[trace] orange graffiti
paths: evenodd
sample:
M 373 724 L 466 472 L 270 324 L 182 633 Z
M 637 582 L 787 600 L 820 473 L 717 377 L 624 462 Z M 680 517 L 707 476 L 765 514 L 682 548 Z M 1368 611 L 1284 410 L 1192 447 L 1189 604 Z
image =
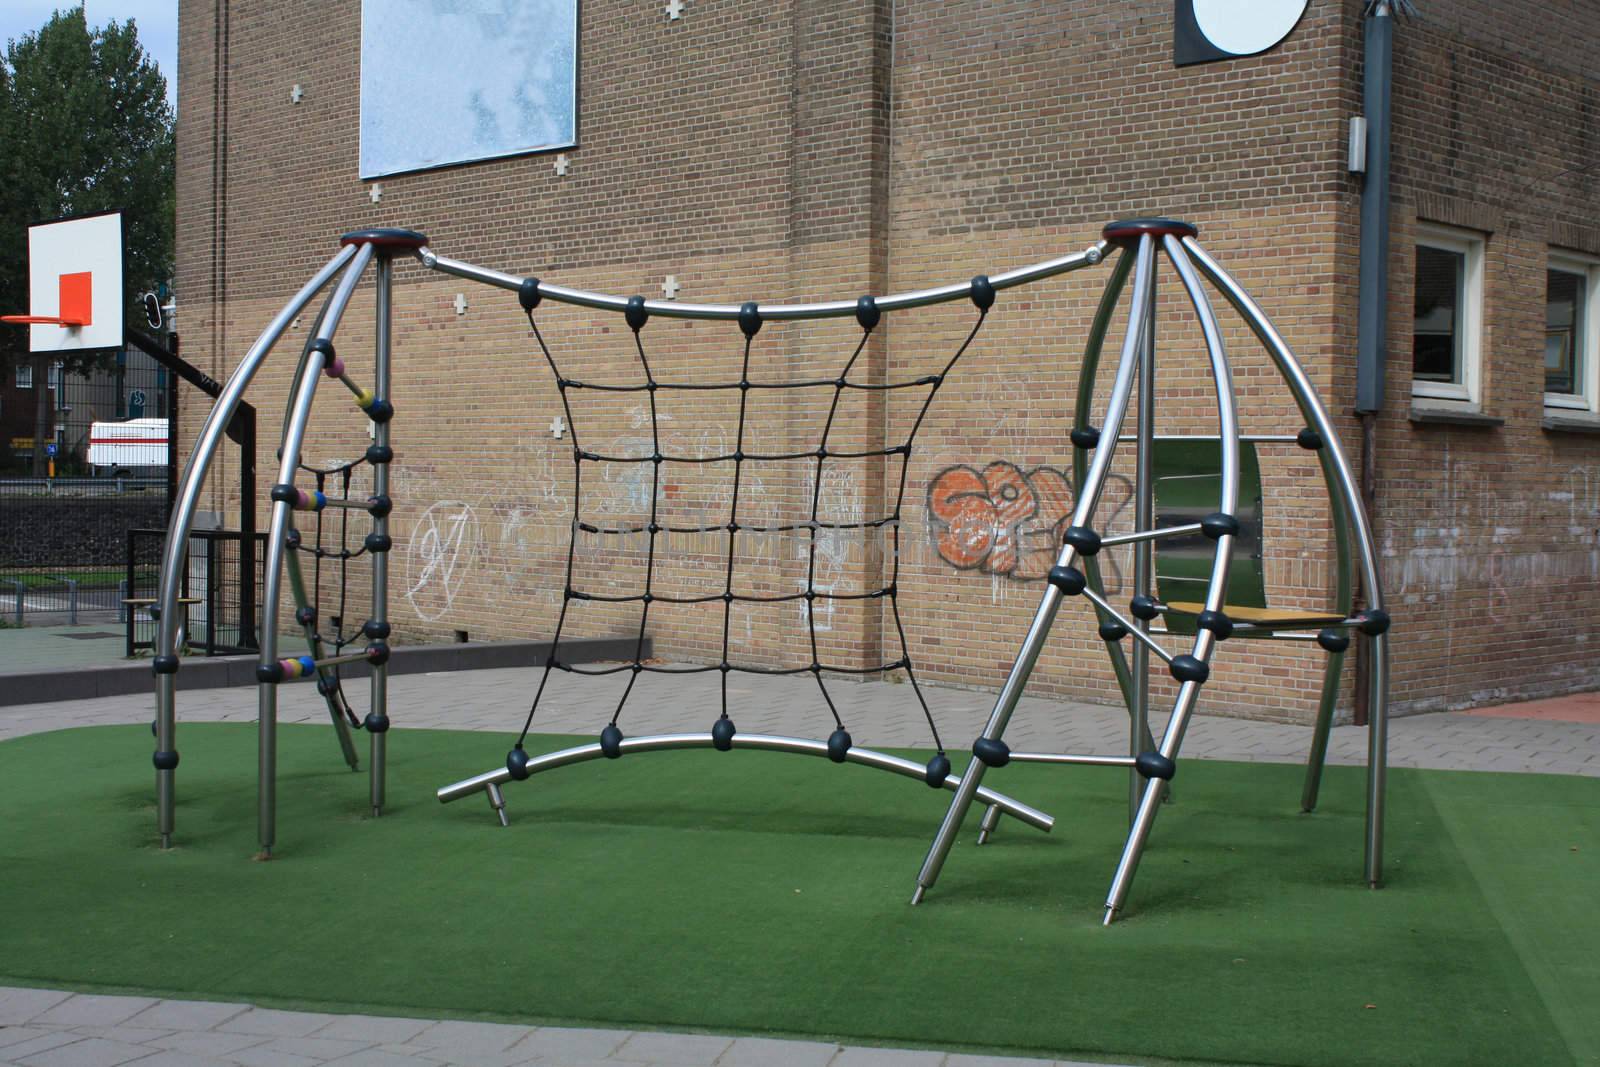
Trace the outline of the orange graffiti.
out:
M 1062 533 L 1069 521 L 1073 495 L 1067 478 L 1058 469 L 1042 466 L 1025 473 L 1012 463 L 1001 461 L 988 464 L 981 472 L 969 466 L 950 466 L 934 478 L 928 490 L 928 505 L 935 529 L 937 551 L 945 561 L 962 570 L 976 569 L 1024 580 L 1042 578 L 1054 562 Z

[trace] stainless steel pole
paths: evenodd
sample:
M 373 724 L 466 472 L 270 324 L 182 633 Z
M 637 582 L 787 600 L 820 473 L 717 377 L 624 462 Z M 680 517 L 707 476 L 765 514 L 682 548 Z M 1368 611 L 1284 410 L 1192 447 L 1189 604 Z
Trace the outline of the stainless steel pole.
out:
M 1139 358 L 1138 414 L 1135 448 L 1135 530 L 1142 531 L 1154 530 L 1154 438 L 1156 374 L 1154 336 L 1158 270 L 1152 270 L 1151 293 Z M 1144 748 L 1144 739 L 1149 734 L 1150 650 L 1147 644 L 1150 622 L 1136 616 L 1132 622 L 1142 640 L 1134 642 L 1131 652 L 1132 696 L 1129 727 L 1129 755 L 1136 757 Z M 1153 589 L 1153 545 L 1149 539 L 1134 543 L 1133 594 L 1137 597 L 1149 597 Z M 1144 778 L 1135 768 L 1129 772 L 1129 823 L 1131 827 L 1137 814 Z
M 386 743 L 389 720 L 387 714 L 387 661 L 372 665 L 370 677 L 370 710 L 367 724 L 370 737 L 369 775 L 371 808 L 374 817 L 380 816 L 386 799 Z M 393 264 L 390 254 L 380 254 L 376 263 L 375 281 L 376 327 L 374 396 L 381 402 L 391 402 L 391 345 Z M 390 633 L 387 611 L 387 589 L 390 554 L 385 550 L 372 553 L 371 621 L 378 640 L 387 641 Z M 386 418 L 374 422 L 374 445 L 387 457 L 392 447 L 390 419 Z M 389 461 L 373 463 L 374 495 L 381 498 L 389 496 Z M 372 534 L 386 545 L 389 538 L 389 519 L 387 511 L 373 516 Z
M 175 769 L 177 765 L 175 706 L 180 595 L 190 533 L 208 469 L 249 384 L 283 333 L 313 298 L 355 255 L 355 248 L 342 248 L 272 319 L 231 374 L 197 436 L 195 447 L 186 463 L 181 484 L 169 522 L 158 593 L 159 614 L 153 660 L 157 678 L 156 709 L 156 748 L 158 829 L 162 848 L 170 848 L 175 824 Z
M 1135 258 L 1131 252 L 1125 252 L 1118 257 L 1104 289 L 1089 332 L 1081 365 L 1075 407 L 1074 428 L 1087 428 L 1091 424 L 1095 386 L 1106 333 Z M 1104 645 L 1126 707 L 1131 717 L 1134 699 L 1131 673 L 1128 660 L 1119 643 L 1107 640 Z M 1082 559 L 1081 563 L 1090 589 L 1103 598 L 1105 590 L 1099 555 Z M 1075 443 L 1073 451 L 1073 490 L 1075 496 L 1080 493 L 1085 482 L 1089 451 Z M 1097 609 L 1097 623 L 1104 625 L 1113 621 L 1101 610 Z M 1144 739 L 1145 748 L 1154 749 L 1154 743 L 1147 730 Z
M 1308 425 L 1321 435 L 1325 452 L 1334 469 L 1345 512 L 1352 526 L 1368 609 L 1383 612 L 1384 601 L 1375 540 L 1354 475 L 1328 415 L 1298 360 L 1250 295 L 1191 238 L 1184 242 L 1200 269 L 1242 317 L 1262 343 L 1293 394 Z M 1389 667 L 1387 635 L 1382 633 L 1373 637 L 1373 666 L 1370 679 L 1368 778 L 1364 873 L 1368 883 L 1375 886 L 1381 883 L 1384 810 L 1386 799 L 1387 734 Z
M 1221 470 L 1219 513 L 1236 518 L 1239 483 L 1239 434 L 1233 381 L 1219 326 L 1201 284 L 1184 250 L 1186 242 L 1170 234 L 1163 237 L 1163 247 L 1180 279 L 1202 329 L 1215 387 L 1219 429 Z M 1124 905 L 1162 799 L 1164 780 L 1155 776 L 1145 780 L 1139 804 L 1107 897 L 1104 923 L 1109 924 Z M 1189 719 L 1196 705 L 1203 680 L 1184 679 L 1158 751 L 1170 767 L 1176 759 Z M 1234 535 L 1226 532 L 1217 538 L 1204 611 L 1220 613 L 1225 606 Z M 1217 643 L 1211 630 L 1199 628 L 1190 656 L 1207 666 Z
M 258 836 L 263 859 L 269 857 L 275 844 L 277 683 L 264 677 L 258 684 Z M 274 500 L 270 514 L 263 587 L 259 664 L 264 670 L 277 666 L 277 616 L 280 604 L 283 564 L 293 506 L 288 500 Z M 279 485 L 294 483 L 318 381 L 326 358 L 321 348 L 310 351 L 295 385 L 290 417 L 280 447 Z M 372 245 L 361 245 L 340 280 L 317 332 L 317 341 L 331 342 L 361 276 L 373 256 Z
M 1153 294 L 1154 245 L 1148 234 L 1138 239 L 1130 314 L 1119 366 L 1107 408 L 1107 415 L 1084 487 L 1075 504 L 1073 526 L 1088 525 L 1098 505 L 1130 399 L 1141 340 Z M 997 740 L 1004 731 L 1041 651 L 1063 596 L 1054 585 L 1047 585 L 1037 611 L 980 739 Z M 919 903 L 928 889 L 934 884 L 977 792 L 986 765 L 974 754 L 918 874 L 912 904 Z M 1066 544 L 1058 555 L 1057 566 L 1072 566 L 1077 550 Z

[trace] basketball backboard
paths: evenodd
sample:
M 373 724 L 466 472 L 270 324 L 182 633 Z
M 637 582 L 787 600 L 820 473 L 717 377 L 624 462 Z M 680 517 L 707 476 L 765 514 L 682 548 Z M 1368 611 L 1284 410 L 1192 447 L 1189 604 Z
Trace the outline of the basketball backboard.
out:
M 41 223 L 28 227 L 29 305 L 25 312 L 0 316 L 0 321 L 29 326 L 31 353 L 69 353 L 123 348 L 124 341 L 124 233 L 122 212 L 109 212 Z

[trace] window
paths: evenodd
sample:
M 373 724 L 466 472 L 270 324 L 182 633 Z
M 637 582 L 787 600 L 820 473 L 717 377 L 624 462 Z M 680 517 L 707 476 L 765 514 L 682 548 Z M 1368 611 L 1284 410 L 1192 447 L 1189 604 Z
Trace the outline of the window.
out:
M 1413 396 L 1474 402 L 1478 401 L 1484 242 L 1480 235 L 1424 224 L 1419 230 L 1416 252 L 1413 343 Z
M 15 368 L 15 388 L 20 389 L 33 389 L 33 369 L 31 363 L 18 363 Z
M 1600 261 L 1565 253 L 1552 253 L 1547 267 L 1546 282 L 1546 325 L 1544 350 L 1545 402 L 1547 406 L 1594 411 L 1597 397 L 1596 379 L 1600 364 Z

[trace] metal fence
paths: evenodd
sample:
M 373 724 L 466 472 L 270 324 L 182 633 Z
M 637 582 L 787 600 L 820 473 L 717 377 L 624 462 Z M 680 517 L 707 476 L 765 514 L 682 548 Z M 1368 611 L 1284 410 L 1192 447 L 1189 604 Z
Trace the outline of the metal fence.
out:
M 176 426 L 177 401 L 173 374 L 143 352 L 130 348 L 85 373 L 52 363 L 43 375 L 31 361 L 19 362 L 0 373 L 0 619 L 16 626 L 124 622 L 130 584 L 154 579 L 155 558 L 129 571 L 125 549 L 129 529 L 163 527 L 169 513 L 173 471 L 172 428 Z M 35 443 L 45 447 L 45 464 L 35 470 Z
M 187 647 L 206 656 L 249 653 L 258 649 L 257 625 L 264 569 L 266 534 L 258 533 L 246 537 L 233 530 L 192 531 L 189 539 L 188 562 L 181 584 Z M 166 536 L 166 530 L 138 529 L 128 531 L 125 579 L 130 610 L 124 619 L 127 656 L 153 648 L 157 624 L 150 609 L 159 592 L 157 571 Z M 248 587 L 241 579 L 245 568 L 252 572 Z M 248 543 L 250 549 L 241 560 L 241 549 Z

